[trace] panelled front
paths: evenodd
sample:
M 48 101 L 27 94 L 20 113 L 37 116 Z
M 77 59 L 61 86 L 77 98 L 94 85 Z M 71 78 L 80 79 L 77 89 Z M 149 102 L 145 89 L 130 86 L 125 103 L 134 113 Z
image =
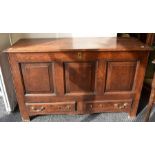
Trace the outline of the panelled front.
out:
M 90 52 L 84 52 L 82 57 L 79 59 L 76 52 L 73 53 L 66 53 L 65 57 L 63 53 L 54 53 L 46 54 L 45 52 L 43 57 L 38 56 L 38 54 L 16 54 L 16 59 L 17 59 L 20 71 L 20 75 L 22 80 L 24 92 L 24 99 L 29 111 L 33 115 L 38 112 L 39 114 L 49 113 L 54 111 L 58 114 L 61 106 L 54 105 L 57 103 L 62 104 L 64 109 L 68 106 L 67 102 L 70 103 L 74 103 L 69 110 L 64 111 L 60 111 L 60 113 L 68 113 L 66 112 L 77 113 L 111 111 L 113 111 L 114 106 L 118 103 L 121 107 L 126 103 L 118 101 L 123 100 L 131 100 L 127 104 L 124 111 L 128 111 L 130 109 L 134 95 L 134 91 L 136 86 L 135 83 L 137 76 L 137 72 L 139 69 L 139 65 L 142 57 L 137 54 L 130 53 L 124 54 L 124 59 L 109 53 L 100 52 L 97 56 Z M 90 110 L 90 105 L 96 107 L 92 110 Z M 115 107 L 115 111 L 121 111 L 121 109 Z M 43 110 L 43 112 L 38 111 L 38 106 L 40 110 Z M 110 100 L 113 99 L 112 103 Z

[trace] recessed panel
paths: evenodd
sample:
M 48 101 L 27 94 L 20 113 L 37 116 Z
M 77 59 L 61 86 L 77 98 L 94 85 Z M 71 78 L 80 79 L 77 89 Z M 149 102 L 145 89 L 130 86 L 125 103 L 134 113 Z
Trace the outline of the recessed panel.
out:
M 52 63 L 24 63 L 26 64 L 21 64 L 22 73 L 23 77 L 23 81 L 26 93 L 53 93 L 54 90 L 53 85 L 53 76 L 52 67 Z
M 134 81 L 134 79 L 136 71 L 137 62 L 133 62 L 135 61 L 131 62 L 108 62 L 107 66 L 107 70 L 106 85 L 106 92 L 114 92 L 127 91 L 131 91 L 133 87 Z
M 87 93 L 94 92 L 95 86 L 95 79 L 96 67 L 96 62 L 72 62 L 68 63 L 65 63 L 64 67 L 65 71 L 65 88 L 66 93 Z

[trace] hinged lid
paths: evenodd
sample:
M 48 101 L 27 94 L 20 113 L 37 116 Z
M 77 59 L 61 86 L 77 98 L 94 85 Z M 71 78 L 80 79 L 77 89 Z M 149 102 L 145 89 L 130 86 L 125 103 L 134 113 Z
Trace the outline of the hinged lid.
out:
M 69 38 L 49 39 L 22 39 L 17 42 L 12 46 L 8 49 L 5 51 L 10 53 L 23 52 L 52 52 L 69 51 L 80 50 L 84 51 L 88 49 L 94 51 L 94 50 L 97 51 L 147 51 L 152 49 L 147 45 L 141 42 L 137 39 L 133 38 L 116 38 L 112 37 L 110 38 Z

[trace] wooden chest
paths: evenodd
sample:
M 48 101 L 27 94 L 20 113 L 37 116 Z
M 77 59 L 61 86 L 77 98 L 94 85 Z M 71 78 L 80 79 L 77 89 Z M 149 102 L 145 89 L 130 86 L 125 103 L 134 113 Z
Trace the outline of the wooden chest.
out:
M 50 114 L 82 114 L 106 112 L 127 112 L 131 117 L 135 117 L 137 110 L 147 64 L 150 48 L 137 40 L 133 38 L 67 38 L 63 39 L 23 39 L 19 41 L 10 48 L 5 51 L 8 55 L 19 107 L 23 121 L 29 121 L 30 116 Z

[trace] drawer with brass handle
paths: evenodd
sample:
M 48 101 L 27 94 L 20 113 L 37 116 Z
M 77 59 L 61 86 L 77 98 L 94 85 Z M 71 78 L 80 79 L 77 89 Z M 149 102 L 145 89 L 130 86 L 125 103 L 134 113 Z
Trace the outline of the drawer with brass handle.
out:
M 120 101 L 89 101 L 85 102 L 84 111 L 88 112 L 86 113 L 93 112 L 91 113 L 100 112 L 111 112 L 109 111 L 120 112 L 120 111 L 127 112 L 129 110 L 132 102 L 132 100 L 122 100 Z
M 75 102 L 57 102 L 55 103 L 26 103 L 27 108 L 30 115 L 34 115 L 47 114 L 52 114 L 52 113 L 56 114 L 60 114 L 71 113 L 75 112 L 76 107 L 75 106 Z
M 114 108 L 119 109 L 125 109 L 128 105 L 130 103 L 124 102 L 126 103 L 116 103 L 114 104 Z
M 45 110 L 45 107 L 43 106 L 37 106 L 39 107 L 35 106 L 31 106 L 31 110 L 35 112 L 40 112 Z

